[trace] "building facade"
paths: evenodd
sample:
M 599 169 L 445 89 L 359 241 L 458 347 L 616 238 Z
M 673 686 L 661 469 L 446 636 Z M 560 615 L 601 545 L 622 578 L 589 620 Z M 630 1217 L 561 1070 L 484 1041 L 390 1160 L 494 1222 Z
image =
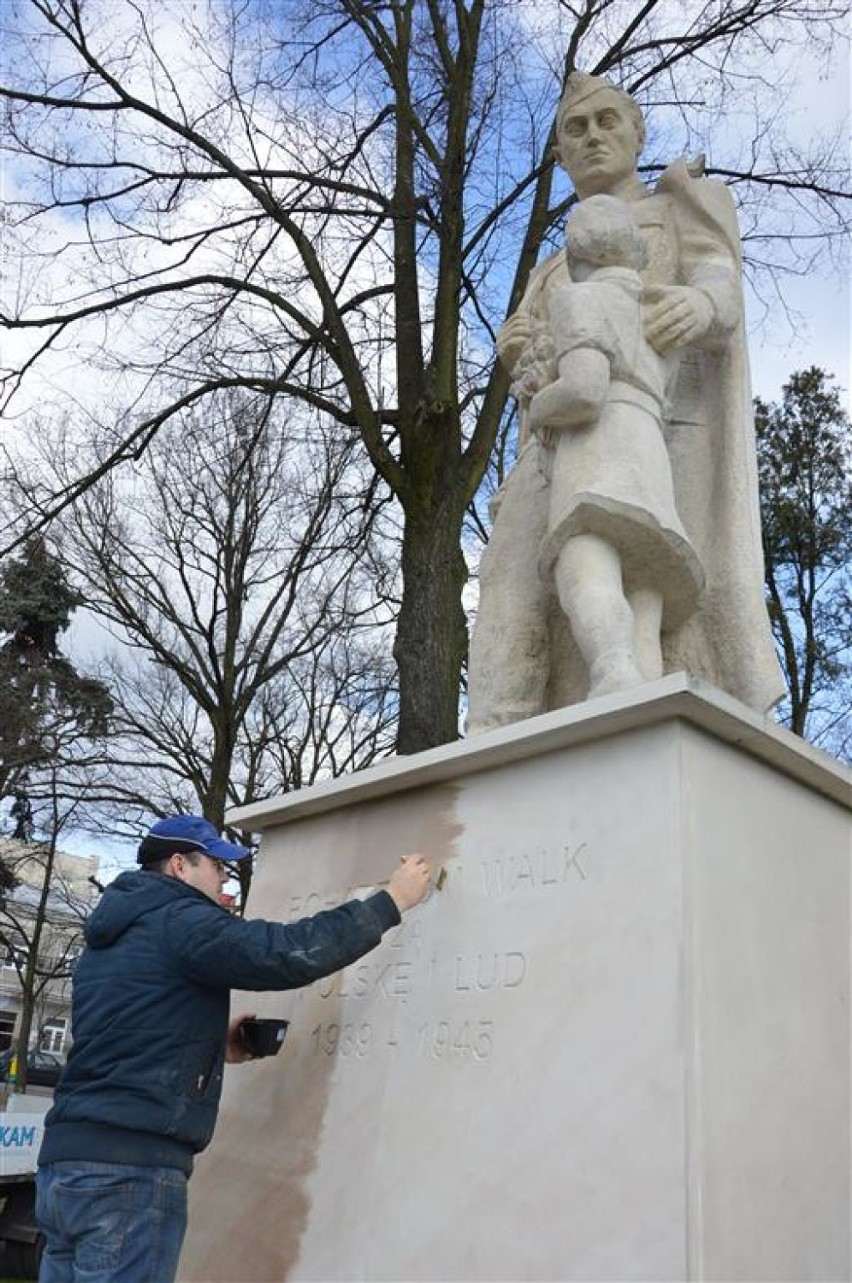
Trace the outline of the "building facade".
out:
M 71 1042 L 70 1010 L 72 970 L 82 947 L 82 924 L 101 894 L 97 880 L 99 858 L 51 851 L 47 845 L 0 838 L 0 858 L 17 880 L 17 886 L 0 897 L 0 1052 L 12 1045 L 19 1033 L 28 988 L 32 999 L 32 1019 L 29 1045 L 65 1057 Z M 36 941 L 38 946 L 33 965 L 30 960 Z

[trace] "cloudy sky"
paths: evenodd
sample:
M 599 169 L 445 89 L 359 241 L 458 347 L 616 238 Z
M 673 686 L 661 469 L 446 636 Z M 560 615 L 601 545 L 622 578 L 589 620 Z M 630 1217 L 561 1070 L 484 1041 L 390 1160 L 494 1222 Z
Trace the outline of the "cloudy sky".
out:
M 779 400 L 781 386 L 791 372 L 815 364 L 834 374 L 846 393 L 846 402 L 852 411 L 852 292 L 850 286 L 849 241 L 835 265 L 824 262 L 817 273 L 783 281 L 783 304 L 779 297 L 770 311 L 747 289 L 746 299 L 754 393 L 768 400 Z M 820 130 L 845 128 L 848 136 L 851 83 L 849 45 L 838 48 L 831 67 L 816 59 L 803 76 L 795 97 L 795 109 L 791 114 L 795 136 L 803 142 Z
M 759 296 L 746 290 L 754 391 L 767 400 L 778 400 L 783 383 L 792 371 L 816 364 L 834 374 L 849 396 L 852 379 L 850 372 L 850 287 L 848 266 L 824 256 L 817 271 L 783 281 L 783 296 L 775 293 L 774 285 L 782 282 L 762 282 Z M 804 144 L 815 134 L 840 128 L 849 106 L 849 49 L 837 48 L 830 66 L 821 53 L 797 66 L 800 78 L 787 131 Z M 101 395 L 91 372 L 85 371 L 80 360 L 80 348 L 74 343 L 46 367 L 43 382 L 34 381 L 22 405 L 32 407 L 49 404 L 57 394 L 73 390 L 82 402 Z M 72 638 L 73 650 L 83 658 L 102 645 L 102 635 L 81 615 Z M 11 197 L 21 192 L 15 189 L 17 173 L 9 166 L 5 175 Z M 18 339 L 4 343 L 7 359 L 15 355 Z M 715 151 L 710 144 L 707 158 L 712 167 Z M 100 330 L 93 332 L 93 344 L 99 340 Z M 65 282 L 59 281 L 56 288 L 61 294 Z M 190 62 L 180 68 L 185 76 Z M 60 240 L 65 229 L 57 228 Z

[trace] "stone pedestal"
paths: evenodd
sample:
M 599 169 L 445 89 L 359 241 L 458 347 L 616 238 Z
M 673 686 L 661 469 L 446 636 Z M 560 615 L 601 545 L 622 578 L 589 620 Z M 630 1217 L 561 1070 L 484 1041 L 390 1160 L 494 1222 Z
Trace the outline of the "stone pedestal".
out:
M 852 783 L 842 768 L 710 688 L 677 675 L 624 696 L 595 701 L 255 807 L 238 817 L 264 833 L 251 904 L 252 915 L 291 920 L 385 880 L 401 852 L 421 850 L 446 867 L 447 881 L 368 957 L 338 976 L 293 994 L 235 995 L 233 1008 L 290 1017 L 289 1039 L 278 1058 L 229 1070 L 217 1134 L 191 1183 L 190 1230 L 179 1276 L 185 1281 L 299 1280 L 841 1280 L 850 1273 L 850 850 Z

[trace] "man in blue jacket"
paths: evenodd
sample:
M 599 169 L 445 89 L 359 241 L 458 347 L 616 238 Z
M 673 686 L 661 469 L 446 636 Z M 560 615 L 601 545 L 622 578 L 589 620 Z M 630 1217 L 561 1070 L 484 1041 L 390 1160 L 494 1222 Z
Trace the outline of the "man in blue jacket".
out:
M 238 1038 L 242 1016 L 229 1018 L 230 989 L 282 990 L 304 986 L 352 963 L 377 945 L 384 933 L 427 894 L 429 862 L 415 854 L 404 858 L 384 890 L 288 925 L 234 917 L 218 901 L 228 875 L 223 862 L 247 858 L 250 850 L 223 840 L 212 824 L 198 816 L 178 816 L 156 822 L 138 848 L 139 871 L 123 873 L 108 888 L 85 926 L 86 947 L 74 971 L 72 1016 L 74 1044 L 47 1118 L 37 1181 L 37 1217 L 46 1242 L 39 1283 L 167 1283 L 174 1278 L 186 1226 L 186 1188 L 195 1155 L 208 1145 L 215 1125 L 225 1063 L 251 1059 Z

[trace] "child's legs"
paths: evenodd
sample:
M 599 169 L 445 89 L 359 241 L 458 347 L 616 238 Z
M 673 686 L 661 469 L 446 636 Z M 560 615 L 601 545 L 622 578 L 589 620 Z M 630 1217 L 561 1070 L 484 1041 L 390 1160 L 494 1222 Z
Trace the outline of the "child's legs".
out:
M 658 680 L 663 675 L 663 664 L 661 644 L 661 628 L 663 601 L 661 592 L 650 589 L 635 589 L 627 595 L 634 616 L 635 636 L 635 653 L 638 666 L 646 681 Z
M 585 534 L 571 537 L 561 550 L 554 566 L 554 575 L 560 603 L 569 620 L 576 643 L 588 667 L 590 676 L 590 695 L 601 694 L 639 684 L 643 679 L 636 660 L 636 631 L 633 611 L 624 593 L 620 555 L 612 545 L 597 535 Z

